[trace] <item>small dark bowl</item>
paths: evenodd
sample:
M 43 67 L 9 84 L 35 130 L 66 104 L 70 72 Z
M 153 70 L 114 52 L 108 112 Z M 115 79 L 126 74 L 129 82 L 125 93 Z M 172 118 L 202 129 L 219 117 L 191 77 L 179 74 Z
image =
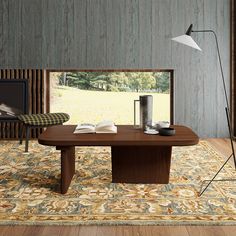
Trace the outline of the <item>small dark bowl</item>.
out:
M 163 136 L 171 136 L 175 135 L 175 129 L 173 128 L 162 128 L 159 130 L 159 134 Z

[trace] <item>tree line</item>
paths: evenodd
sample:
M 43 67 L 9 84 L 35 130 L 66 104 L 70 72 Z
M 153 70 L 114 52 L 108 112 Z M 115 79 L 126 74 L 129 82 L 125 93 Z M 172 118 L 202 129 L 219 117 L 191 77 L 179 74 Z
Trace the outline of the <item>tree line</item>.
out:
M 61 73 L 59 77 L 59 84 L 85 90 L 108 91 L 116 91 L 145 92 L 149 91 L 163 93 L 169 93 L 170 83 L 170 76 L 169 72 L 67 72 L 65 73 Z

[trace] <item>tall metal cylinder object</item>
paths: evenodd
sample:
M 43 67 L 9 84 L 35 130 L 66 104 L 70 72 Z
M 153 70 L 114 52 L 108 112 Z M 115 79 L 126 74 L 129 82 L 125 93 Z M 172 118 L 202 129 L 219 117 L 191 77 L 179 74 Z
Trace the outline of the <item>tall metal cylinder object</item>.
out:
M 139 128 L 145 130 L 147 124 L 151 124 L 152 123 L 152 119 L 153 103 L 153 99 L 152 95 L 144 95 L 139 97 L 139 100 L 134 100 L 134 126 L 136 126 L 136 102 L 140 102 L 140 123 Z

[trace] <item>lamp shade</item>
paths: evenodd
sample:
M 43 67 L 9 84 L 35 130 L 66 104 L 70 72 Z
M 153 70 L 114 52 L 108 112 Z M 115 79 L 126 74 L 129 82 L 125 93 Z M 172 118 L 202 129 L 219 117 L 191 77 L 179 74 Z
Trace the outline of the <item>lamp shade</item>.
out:
M 190 35 L 185 34 L 174 38 L 172 38 L 172 40 L 185 45 L 189 46 L 198 50 L 202 51 L 200 47 L 197 44 L 192 38 Z

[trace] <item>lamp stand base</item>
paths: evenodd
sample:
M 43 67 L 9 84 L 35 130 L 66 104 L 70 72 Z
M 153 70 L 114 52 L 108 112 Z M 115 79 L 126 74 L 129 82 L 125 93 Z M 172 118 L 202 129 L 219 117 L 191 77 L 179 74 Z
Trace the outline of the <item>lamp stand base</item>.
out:
M 227 121 L 230 137 L 230 141 L 232 152 L 232 153 L 227 159 L 224 163 L 211 180 L 204 180 L 202 183 L 200 190 L 199 197 L 204 193 L 212 182 L 217 181 L 236 181 L 236 179 L 225 179 L 215 180 L 215 179 L 220 172 L 228 162 L 231 158 L 232 157 L 233 157 L 235 169 L 236 171 L 236 160 L 234 147 L 233 142 L 232 130 L 231 126 L 230 117 L 230 113 L 228 107 L 225 108 L 226 113 Z M 209 182 L 203 190 L 202 189 L 204 182 L 207 182 L 205 181 L 209 181 Z
M 215 179 L 220 172 L 228 162 L 231 158 L 233 155 L 232 153 L 217 172 L 212 179 L 208 180 L 205 180 L 203 181 L 198 195 L 199 197 L 202 196 L 202 195 L 207 189 L 211 183 L 215 181 L 215 182 L 219 181 L 217 182 L 222 181 L 220 182 L 227 181 L 236 181 L 236 179 L 219 179 L 217 180 Z M 208 181 L 210 182 L 205 186 L 207 187 L 203 188 L 204 183 L 207 182 Z

